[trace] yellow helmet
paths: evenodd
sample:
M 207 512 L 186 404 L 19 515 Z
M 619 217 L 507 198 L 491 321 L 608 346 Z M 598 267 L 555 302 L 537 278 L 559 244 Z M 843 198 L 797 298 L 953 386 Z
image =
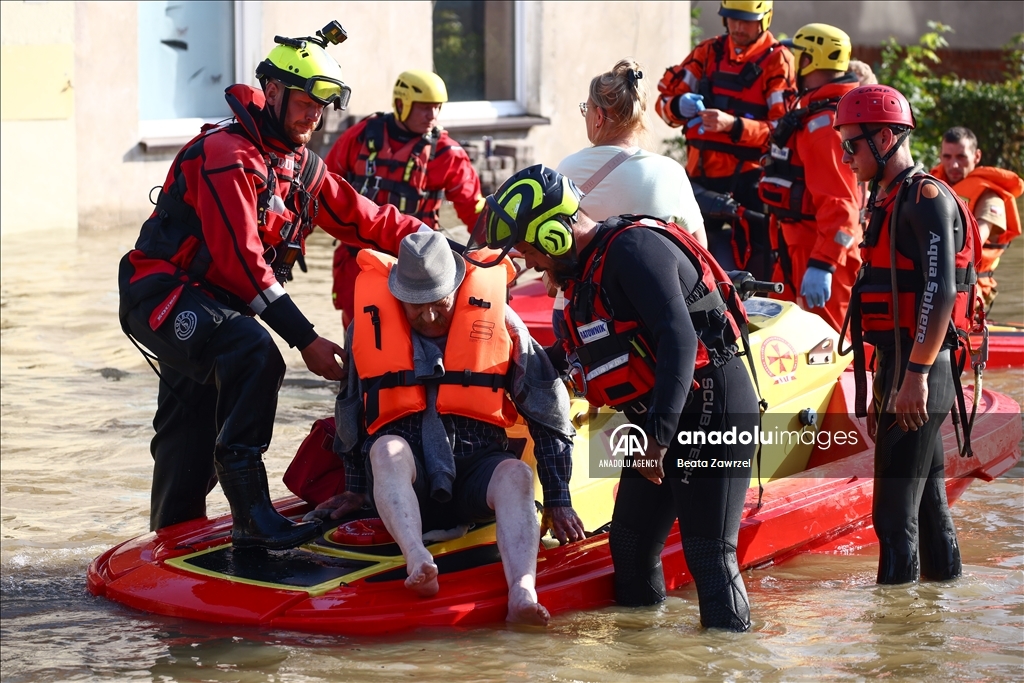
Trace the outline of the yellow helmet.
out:
M 761 31 L 766 31 L 771 23 L 773 8 L 773 0 L 722 0 L 718 14 L 723 17 L 723 25 L 726 18 L 731 18 L 746 21 L 760 21 Z
M 439 103 L 448 102 L 448 95 L 444 81 L 436 74 L 429 71 L 415 69 L 402 72 L 397 79 L 393 91 L 393 100 L 400 100 L 402 104 L 402 112 L 398 111 L 397 106 L 394 110 L 399 121 L 403 122 L 408 118 L 414 102 Z
M 798 53 L 798 75 L 804 76 L 814 71 L 824 69 L 844 72 L 848 70 L 851 56 L 851 40 L 845 32 L 833 26 L 820 23 L 812 23 L 804 26 L 797 30 L 793 38 L 781 42 L 792 50 L 809 56 L 812 62 L 800 69 Z
M 297 39 L 275 36 L 275 46 L 264 61 L 258 64 L 255 74 L 263 85 L 268 78 L 282 82 L 287 88 L 304 91 L 313 100 L 325 106 L 333 104 L 335 109 L 346 109 L 352 90 L 343 82 L 341 67 L 324 49 L 328 43 L 338 44 L 347 38 L 343 28 L 335 21 L 316 33 L 318 37 L 308 37 Z

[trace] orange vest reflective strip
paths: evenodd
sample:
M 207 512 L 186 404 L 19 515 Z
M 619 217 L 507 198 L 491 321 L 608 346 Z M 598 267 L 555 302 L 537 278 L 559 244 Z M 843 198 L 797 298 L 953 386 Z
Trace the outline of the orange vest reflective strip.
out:
M 508 261 L 503 268 L 479 269 L 468 263 L 466 277 L 456 294 L 456 303 L 444 353 L 445 377 L 439 386 L 436 406 L 439 414 L 456 414 L 484 421 L 505 428 L 513 426 L 518 416 L 504 389 L 512 345 L 505 323 L 505 305 L 508 285 L 515 270 Z M 364 390 L 364 412 L 368 433 L 373 434 L 386 424 L 426 409 L 426 392 L 423 384 L 415 380 L 411 329 L 401 304 L 388 289 L 388 275 L 396 258 L 371 250 L 362 250 L 356 258 L 361 270 L 355 284 L 355 310 L 352 351 Z

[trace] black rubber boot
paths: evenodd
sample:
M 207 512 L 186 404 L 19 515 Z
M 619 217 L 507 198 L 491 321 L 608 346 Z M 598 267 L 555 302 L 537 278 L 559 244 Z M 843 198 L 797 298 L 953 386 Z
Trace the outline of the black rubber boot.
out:
M 216 463 L 217 474 L 222 488 L 229 502 L 233 518 L 232 543 L 235 548 L 262 548 L 274 550 L 293 548 L 308 542 L 320 534 L 321 526 L 319 522 L 294 523 L 276 511 L 271 502 L 265 468 L 259 450 L 248 452 L 218 453 Z

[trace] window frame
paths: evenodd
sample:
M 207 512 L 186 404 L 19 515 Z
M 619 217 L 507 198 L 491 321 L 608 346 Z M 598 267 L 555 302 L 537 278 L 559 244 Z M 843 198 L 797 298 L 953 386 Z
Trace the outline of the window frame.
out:
M 441 125 L 455 124 L 468 121 L 495 120 L 508 117 L 522 116 L 527 114 L 527 97 L 525 71 L 526 14 L 524 0 L 513 0 L 513 22 L 514 26 L 513 45 L 514 90 L 515 100 L 482 100 L 444 103 L 438 120 Z
M 260 40 L 262 17 L 261 2 L 252 0 L 233 0 L 234 52 L 234 83 L 245 83 L 256 86 L 255 72 L 256 66 L 262 58 L 260 54 Z M 139 143 L 145 150 L 176 147 L 180 147 L 197 135 L 204 124 L 214 124 L 231 117 L 229 112 L 224 117 L 214 118 L 199 118 L 195 117 L 145 120 L 137 119 Z

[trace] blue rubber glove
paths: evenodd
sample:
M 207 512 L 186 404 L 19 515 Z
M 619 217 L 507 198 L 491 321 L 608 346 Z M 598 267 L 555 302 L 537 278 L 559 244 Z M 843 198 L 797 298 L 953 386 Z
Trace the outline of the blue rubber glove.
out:
M 804 299 L 807 308 L 816 308 L 824 306 L 831 296 L 832 273 L 815 267 L 808 267 L 803 277 L 800 294 Z
M 702 100 L 702 96 L 698 95 L 696 96 L 701 99 L 696 100 L 696 106 L 697 114 L 687 122 L 686 127 L 688 128 L 692 128 L 699 125 L 698 133 L 702 135 L 706 132 L 702 124 L 704 120 L 698 115 L 706 109 Z
M 697 115 L 698 112 L 704 110 L 703 99 L 702 95 L 694 93 L 689 93 L 676 97 L 674 103 L 676 111 L 680 118 L 689 119 Z

